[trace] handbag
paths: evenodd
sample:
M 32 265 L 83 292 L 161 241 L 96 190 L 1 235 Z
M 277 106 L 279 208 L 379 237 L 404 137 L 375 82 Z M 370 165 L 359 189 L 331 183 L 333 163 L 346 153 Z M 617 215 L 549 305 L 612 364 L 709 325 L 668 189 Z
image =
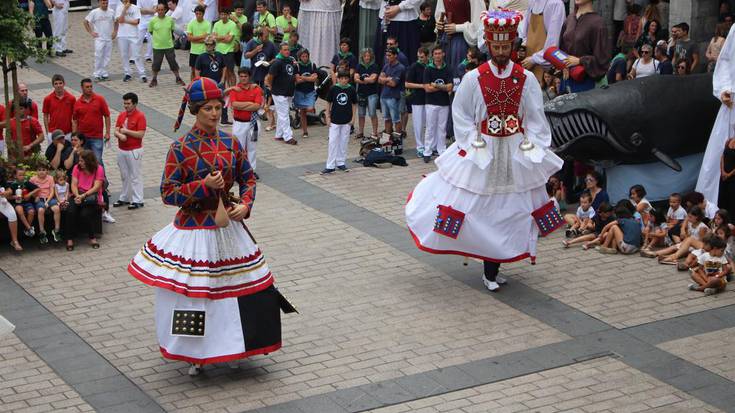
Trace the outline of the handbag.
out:
M 84 197 L 83 202 L 82 200 L 82 205 L 97 205 L 98 203 L 98 195 L 97 193 Z

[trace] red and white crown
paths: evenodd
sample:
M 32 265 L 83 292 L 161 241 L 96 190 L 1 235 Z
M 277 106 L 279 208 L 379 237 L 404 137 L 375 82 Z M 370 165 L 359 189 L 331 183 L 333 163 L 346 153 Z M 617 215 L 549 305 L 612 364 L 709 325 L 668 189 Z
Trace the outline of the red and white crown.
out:
M 518 37 L 518 27 L 523 18 L 522 14 L 513 10 L 501 9 L 500 10 L 484 11 L 481 14 L 481 19 L 484 25 L 484 29 L 486 34 L 486 40 L 492 42 L 511 42 Z

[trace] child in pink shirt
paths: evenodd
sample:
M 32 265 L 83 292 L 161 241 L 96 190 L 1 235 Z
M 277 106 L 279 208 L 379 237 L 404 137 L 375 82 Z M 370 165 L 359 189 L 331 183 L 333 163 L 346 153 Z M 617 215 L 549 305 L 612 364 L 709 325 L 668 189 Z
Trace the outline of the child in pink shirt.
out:
M 47 165 L 41 164 L 37 170 L 37 174 L 29 180 L 40 189 L 36 198 L 35 205 L 38 215 L 38 220 L 40 232 L 40 236 L 39 240 L 41 244 L 48 244 L 48 238 L 45 229 L 45 211 L 50 208 L 53 213 L 54 223 L 54 229 L 50 232 L 55 243 L 60 241 L 60 237 L 61 210 L 56 199 L 55 192 L 55 182 L 52 176 L 48 174 L 49 170 Z

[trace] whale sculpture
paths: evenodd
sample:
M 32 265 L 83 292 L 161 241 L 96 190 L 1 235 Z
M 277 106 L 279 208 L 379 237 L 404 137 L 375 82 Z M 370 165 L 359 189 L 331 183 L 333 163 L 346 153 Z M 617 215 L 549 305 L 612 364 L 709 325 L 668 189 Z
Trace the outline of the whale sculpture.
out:
M 562 157 L 599 164 L 606 167 L 617 164 L 635 164 L 659 161 L 677 171 L 681 171 L 681 166 L 674 158 L 704 152 L 721 102 L 712 95 L 712 74 L 699 74 L 686 76 L 659 75 L 621 82 L 605 87 L 582 93 L 562 95 L 545 104 L 545 112 L 552 131 L 552 150 Z

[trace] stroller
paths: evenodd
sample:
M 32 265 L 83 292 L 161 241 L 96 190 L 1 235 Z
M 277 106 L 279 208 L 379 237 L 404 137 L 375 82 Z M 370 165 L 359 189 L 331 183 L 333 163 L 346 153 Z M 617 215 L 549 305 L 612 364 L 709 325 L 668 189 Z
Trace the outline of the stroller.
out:
M 328 71 L 330 67 L 324 66 L 320 66 L 317 70 L 316 92 L 319 99 L 326 100 L 332 85 L 332 81 Z M 325 126 L 327 125 L 326 118 L 326 110 L 322 110 L 317 113 L 307 112 L 307 124 L 311 125 L 319 123 Z M 290 116 L 290 123 L 292 128 L 297 129 L 301 128 L 301 118 L 299 112 L 292 103 L 290 110 L 292 113 Z

